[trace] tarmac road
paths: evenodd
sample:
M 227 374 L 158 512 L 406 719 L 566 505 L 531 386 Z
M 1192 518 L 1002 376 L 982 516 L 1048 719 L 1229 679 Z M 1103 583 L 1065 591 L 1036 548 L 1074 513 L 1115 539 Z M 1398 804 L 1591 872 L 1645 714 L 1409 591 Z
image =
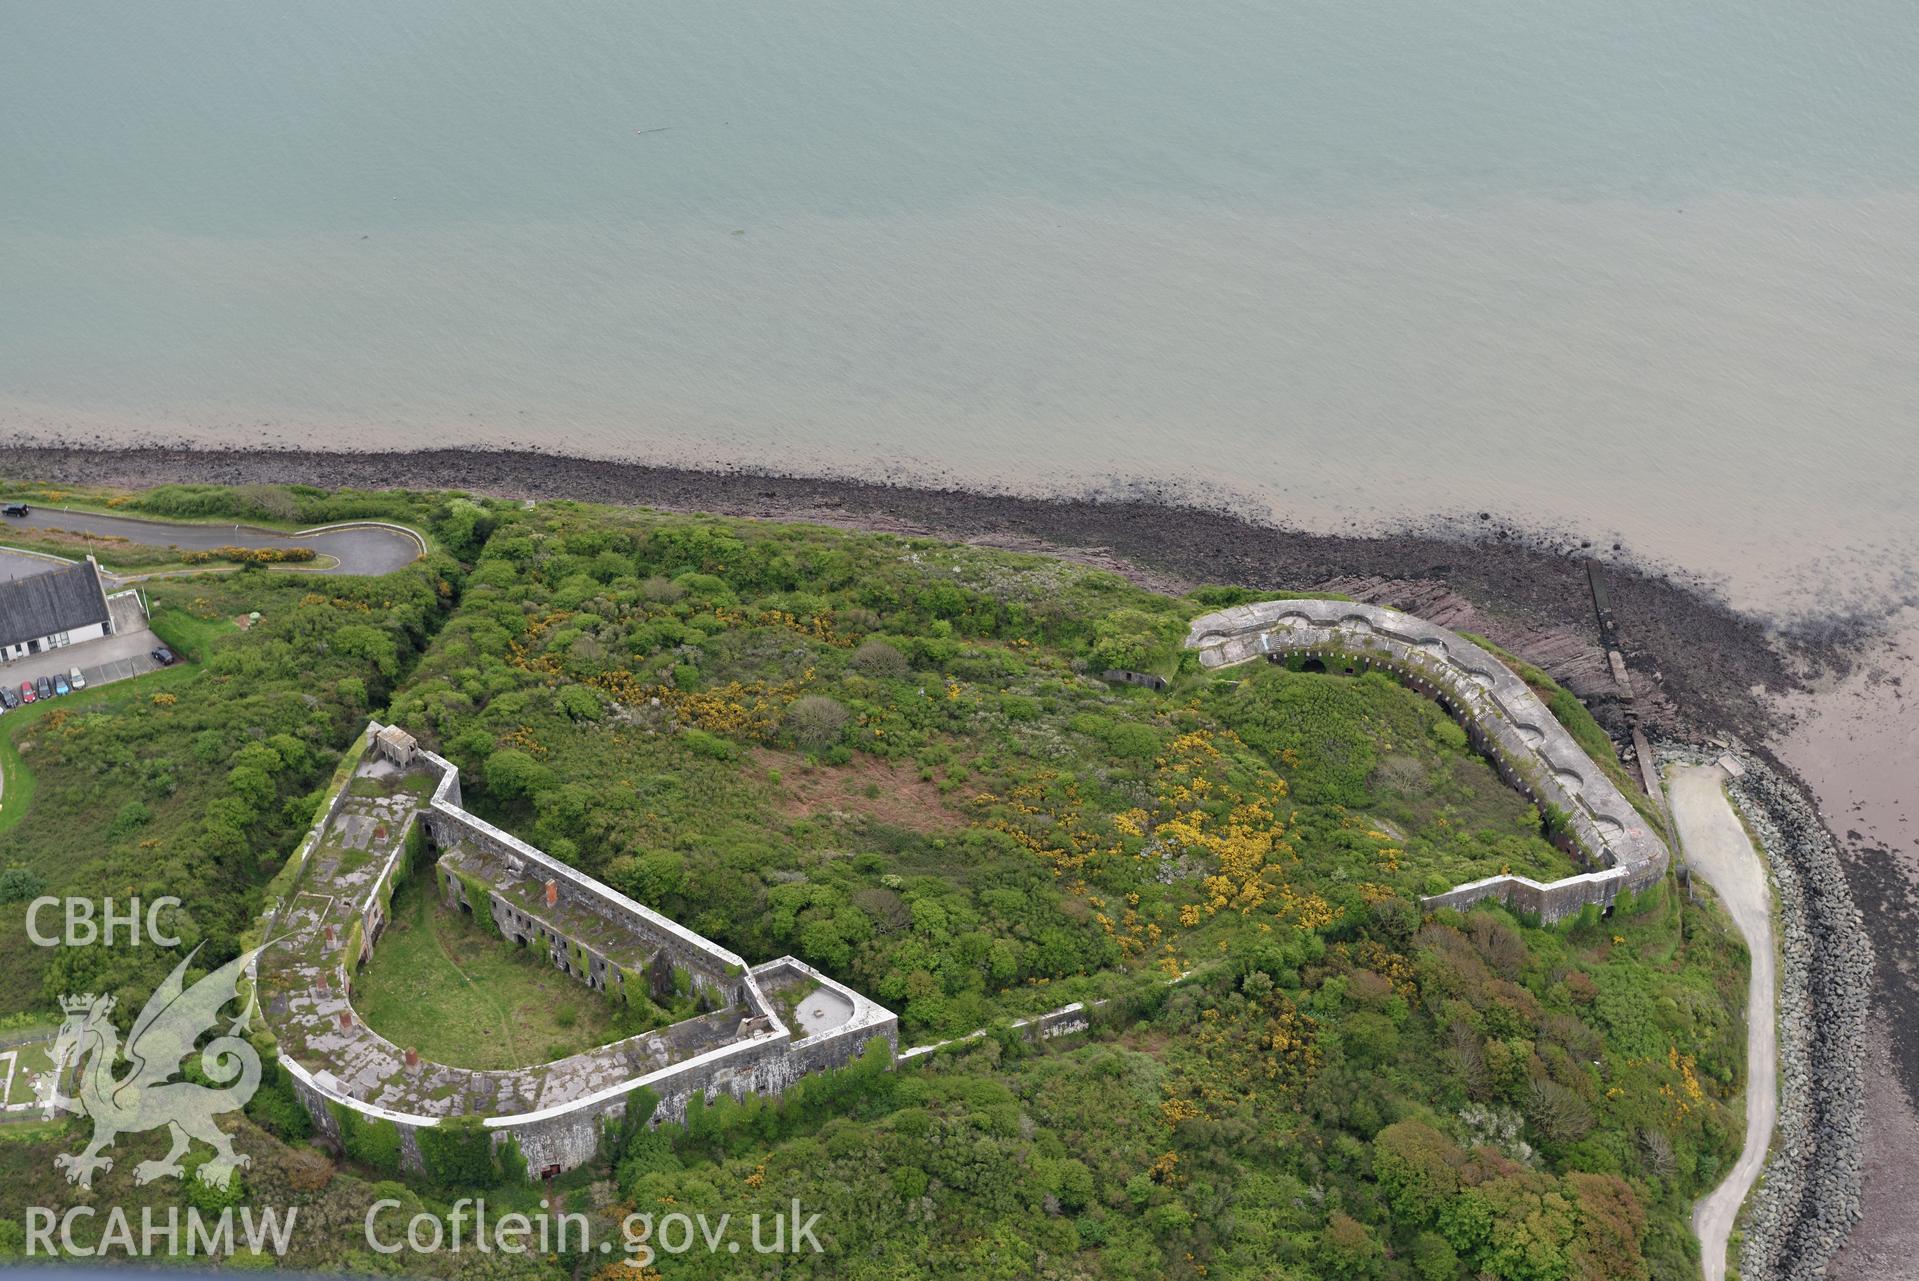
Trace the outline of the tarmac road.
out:
M 1695 1206 L 1693 1229 L 1701 1244 L 1705 1281 L 1722 1281 L 1726 1274 L 1726 1250 L 1730 1231 L 1766 1157 L 1775 1122 L 1777 1101 L 1776 980 L 1771 900 L 1765 870 L 1724 791 L 1725 773 L 1716 766 L 1677 766 L 1667 776 L 1670 807 L 1688 866 L 1713 888 L 1747 942 L 1751 958 L 1747 1014 L 1746 1130 L 1743 1149 L 1724 1181 Z
M 321 532 L 294 534 L 231 523 L 207 524 L 176 524 L 34 506 L 29 516 L 0 518 L 0 542 L 5 542 L 7 529 L 50 529 L 121 538 L 140 544 L 199 550 L 228 546 L 256 548 L 305 547 L 338 560 L 339 565 L 325 572 L 355 575 L 380 575 L 400 569 L 418 557 L 421 549 L 413 537 L 396 529 L 368 526 L 325 529 Z M 16 565 L 14 575 L 0 569 L 0 576 L 16 576 L 22 567 Z

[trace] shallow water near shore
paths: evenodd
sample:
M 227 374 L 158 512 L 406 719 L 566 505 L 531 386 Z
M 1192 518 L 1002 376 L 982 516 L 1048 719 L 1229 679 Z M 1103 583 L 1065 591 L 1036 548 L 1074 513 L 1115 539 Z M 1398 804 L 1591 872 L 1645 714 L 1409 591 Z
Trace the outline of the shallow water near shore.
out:
M 1043 493 L 1139 482 L 1319 528 L 1482 510 L 1560 528 L 1703 577 L 1743 608 L 1798 614 L 1867 607 L 1907 592 L 1919 533 L 1911 427 L 1919 389 L 1919 25 L 1890 0 L 1830 14 L 1777 3 L 1482 4 L 1444 14 L 1406 0 L 1360 13 L 1345 6 L 972 6 L 964 16 L 845 2 L 815 8 L 580 5 L 558 14 L 487 2 L 299 10 L 188 4 L 154 12 L 90 3 L 15 11 L 0 94 L 0 429 L 11 436 L 378 448 L 523 443 L 570 454 L 900 477 Z

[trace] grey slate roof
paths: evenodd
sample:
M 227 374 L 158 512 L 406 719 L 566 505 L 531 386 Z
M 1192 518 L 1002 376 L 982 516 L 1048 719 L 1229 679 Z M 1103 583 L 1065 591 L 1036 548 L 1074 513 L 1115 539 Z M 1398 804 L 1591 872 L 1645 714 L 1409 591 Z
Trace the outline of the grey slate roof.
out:
M 82 563 L 0 583 L 0 645 L 11 645 L 108 621 L 109 614 L 94 564 Z

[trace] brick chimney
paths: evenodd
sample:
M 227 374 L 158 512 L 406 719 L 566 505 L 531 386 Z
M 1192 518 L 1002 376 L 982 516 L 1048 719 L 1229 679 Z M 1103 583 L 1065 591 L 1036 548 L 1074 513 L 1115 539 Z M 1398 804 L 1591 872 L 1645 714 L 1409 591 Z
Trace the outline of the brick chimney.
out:
M 342 1010 L 339 1014 L 339 1024 L 342 1029 L 350 1029 L 353 1025 L 353 1015 L 351 1010 Z
M 405 1065 L 409 1068 L 416 1068 L 419 1064 L 419 1055 L 416 1049 L 410 1047 L 405 1050 Z
M 557 880 L 550 879 L 545 882 L 545 901 L 548 907 L 557 906 L 558 892 Z

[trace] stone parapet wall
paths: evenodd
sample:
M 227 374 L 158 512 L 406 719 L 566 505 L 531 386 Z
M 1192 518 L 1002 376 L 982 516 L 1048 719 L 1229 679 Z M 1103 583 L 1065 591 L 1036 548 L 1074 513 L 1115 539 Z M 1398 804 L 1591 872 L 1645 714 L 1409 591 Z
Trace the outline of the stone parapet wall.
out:
M 1421 905 L 1428 911 L 1444 908 L 1458 910 L 1484 900 L 1497 900 L 1515 911 L 1533 915 L 1550 924 L 1576 915 L 1587 905 L 1604 908 L 1614 903 L 1622 891 L 1633 888 L 1624 869 L 1615 868 L 1544 883 L 1522 876 L 1502 875 L 1464 884 L 1441 894 L 1421 897 Z
M 1661 880 L 1671 860 L 1665 843 L 1523 680 L 1485 649 L 1447 629 L 1389 608 L 1340 601 L 1281 599 L 1216 611 L 1193 620 L 1185 643 L 1209 670 L 1263 659 L 1318 659 L 1330 669 L 1357 671 L 1380 667 L 1440 702 L 1514 787 L 1543 807 L 1551 806 L 1563 816 L 1569 845 L 1596 871 L 1546 884 L 1517 876 L 1488 877 L 1421 900 L 1428 910 L 1496 899 L 1548 922 L 1567 918 L 1589 904 L 1604 907 L 1624 892 L 1640 890 Z

